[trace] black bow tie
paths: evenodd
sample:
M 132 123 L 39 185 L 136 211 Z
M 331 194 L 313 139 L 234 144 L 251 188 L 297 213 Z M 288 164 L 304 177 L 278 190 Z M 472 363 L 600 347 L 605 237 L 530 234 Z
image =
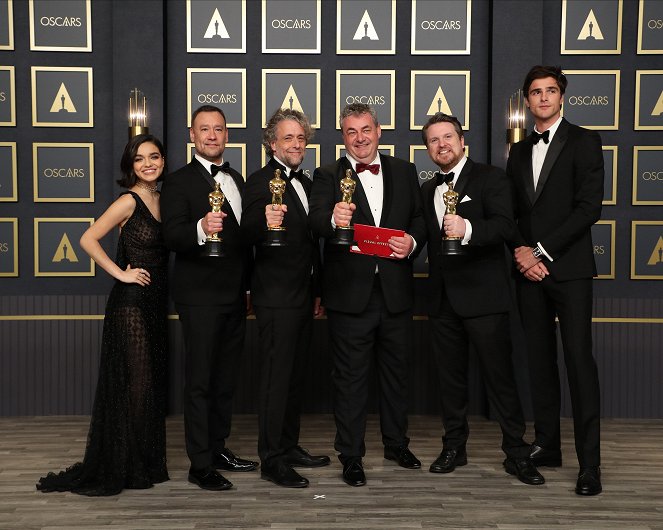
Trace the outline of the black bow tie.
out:
M 300 181 L 301 183 L 304 176 L 303 170 L 299 169 L 301 170 L 294 171 L 296 170 L 291 170 L 289 176 L 289 180 L 296 179 Z
M 228 173 L 230 166 L 228 160 L 221 165 L 219 165 L 211 164 L 210 169 L 210 171 L 213 178 L 217 174 L 215 173 L 221 172 Z
M 544 143 L 548 144 L 549 142 L 550 131 L 548 130 L 547 130 L 542 133 L 540 133 L 540 134 L 535 131 L 532 132 L 532 141 L 535 145 L 542 139 Z
M 443 184 L 448 184 L 453 181 L 454 177 L 454 173 L 452 172 L 445 174 L 438 172 L 435 173 L 436 181 L 436 186 L 439 186 Z

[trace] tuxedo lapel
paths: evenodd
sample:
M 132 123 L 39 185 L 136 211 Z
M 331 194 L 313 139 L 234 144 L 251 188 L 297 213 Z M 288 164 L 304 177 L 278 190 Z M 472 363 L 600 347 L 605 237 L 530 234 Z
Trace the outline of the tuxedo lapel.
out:
M 464 190 L 470 177 L 471 172 L 473 167 L 473 162 L 468 158 L 456 182 L 454 189 L 459 195 L 459 203 L 463 196 Z
M 552 139 L 544 160 L 532 203 L 536 201 L 540 195 L 544 186 L 549 178 L 552 167 L 559 156 L 566 142 L 568 134 L 568 123 L 563 119 Z
M 522 177 L 522 184 L 525 189 L 531 205 L 533 204 L 535 196 L 534 182 L 532 160 L 532 144 L 531 135 L 523 142 L 519 161 L 521 168 L 520 174 Z
M 425 196 L 424 195 L 425 206 L 430 213 L 434 224 L 437 228 L 437 232 L 440 232 L 442 228 L 439 223 L 437 217 L 437 213 L 435 207 L 435 196 L 437 188 L 434 180 L 430 181 L 430 185 L 426 186 L 424 190 Z
M 383 182 L 383 202 L 381 214 L 381 225 L 385 227 L 385 222 L 391 209 L 391 203 L 393 199 L 393 180 L 394 176 L 392 170 L 391 165 L 383 155 L 380 155 L 381 166 Z
M 189 165 L 194 172 L 198 174 L 206 181 L 207 181 L 211 189 L 214 189 L 216 183 L 212 176 L 205 169 L 201 163 L 194 157 Z

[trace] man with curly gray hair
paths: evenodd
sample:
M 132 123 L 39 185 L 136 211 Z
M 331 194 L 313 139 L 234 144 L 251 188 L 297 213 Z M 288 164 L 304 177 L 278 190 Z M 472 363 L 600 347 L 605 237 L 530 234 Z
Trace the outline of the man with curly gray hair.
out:
M 263 146 L 270 159 L 266 165 L 248 177 L 243 199 L 242 234 L 248 244 L 255 247 L 255 261 L 251 282 L 251 292 L 256 314 L 261 346 L 261 368 L 258 451 L 261 461 L 261 477 L 283 487 L 307 487 L 309 481 L 297 473 L 292 467 L 318 467 L 330 464 L 328 456 L 313 456 L 298 445 L 300 425 L 299 402 L 311 335 L 313 318 L 323 314 L 317 287 L 317 278 L 320 261 L 318 243 L 313 237 L 308 222 L 308 199 L 312 183 L 300 168 L 305 155 L 306 146 L 314 135 L 308 118 L 298 110 L 279 109 L 270 118 L 263 134 Z M 285 246 L 269 246 L 264 244 L 267 238 L 267 227 L 286 227 Z M 285 188 L 279 204 L 273 204 L 270 183 L 278 171 Z

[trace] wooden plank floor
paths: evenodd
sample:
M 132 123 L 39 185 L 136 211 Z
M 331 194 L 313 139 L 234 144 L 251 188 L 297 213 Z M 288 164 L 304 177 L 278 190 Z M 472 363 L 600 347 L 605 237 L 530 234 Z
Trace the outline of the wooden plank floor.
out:
M 171 480 L 148 490 L 129 490 L 110 498 L 89 498 L 67 493 L 44 494 L 35 490 L 36 480 L 48 471 L 61 469 L 82 458 L 87 431 L 88 417 L 0 418 L 0 529 L 210 529 L 215 528 L 330 529 L 488 528 L 507 529 L 663 529 L 663 420 L 604 420 L 603 425 L 603 495 L 583 499 L 573 493 L 577 471 L 569 419 L 563 422 L 565 468 L 544 469 L 545 486 L 525 486 L 503 471 L 498 425 L 480 418 L 472 418 L 468 465 L 448 475 L 430 474 L 427 468 L 440 452 L 441 423 L 435 416 L 410 417 L 411 450 L 423 461 L 424 470 L 405 470 L 382 458 L 378 419 L 371 416 L 368 427 L 366 466 L 368 485 L 352 489 L 340 480 L 341 466 L 334 456 L 331 466 L 314 470 L 300 470 L 311 482 L 309 489 L 283 489 L 259 478 L 259 472 L 226 474 L 234 483 L 234 489 L 223 492 L 206 492 L 186 482 L 188 462 L 184 451 L 182 417 L 168 417 L 168 457 Z M 303 417 L 302 445 L 317 454 L 335 455 L 332 448 L 334 425 L 329 415 L 316 415 Z M 228 446 L 242 456 L 256 458 L 256 416 L 238 416 Z

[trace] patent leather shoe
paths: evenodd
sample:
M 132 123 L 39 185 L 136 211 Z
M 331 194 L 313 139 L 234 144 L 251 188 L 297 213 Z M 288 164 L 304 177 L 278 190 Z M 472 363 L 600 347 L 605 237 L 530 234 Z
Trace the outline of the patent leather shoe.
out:
M 509 457 L 504 460 L 503 464 L 507 473 L 515 476 L 522 482 L 529 485 L 541 485 L 545 483 L 545 479 L 537 470 L 531 459 L 525 458 L 520 458 L 518 459 Z
M 454 471 L 456 467 L 467 465 L 467 456 L 466 451 L 463 447 L 462 449 L 443 449 L 439 456 L 430 466 L 429 471 L 433 473 L 449 473 Z
M 330 458 L 324 455 L 316 456 L 311 455 L 308 451 L 299 446 L 295 446 L 287 451 L 284 456 L 285 458 L 285 462 L 291 466 L 298 467 L 307 467 L 312 468 L 325 466 L 330 464 Z
M 531 444 L 530 458 L 536 467 L 562 467 L 562 457 L 560 449 L 547 449 L 536 444 Z
M 259 466 L 258 462 L 243 459 L 235 456 L 227 447 L 214 453 L 213 457 L 214 459 L 213 464 L 216 469 L 222 469 L 227 471 L 242 472 L 246 472 L 255 470 Z
M 409 449 L 408 447 L 392 447 L 386 446 L 384 449 L 384 458 L 388 460 L 396 461 L 400 467 L 411 469 L 421 469 L 421 463 Z
M 346 461 L 343 466 L 343 472 L 342 476 L 345 483 L 351 486 L 357 487 L 366 485 L 366 479 L 361 459 L 355 458 Z
M 309 481 L 300 475 L 289 465 L 282 461 L 263 463 L 261 470 L 261 478 L 283 487 L 294 488 L 303 488 L 309 486 Z
M 580 469 L 575 490 L 576 495 L 591 496 L 600 494 L 602 491 L 602 486 L 600 476 L 600 467 L 586 467 Z
M 232 488 L 232 483 L 226 479 L 214 469 L 210 467 L 197 470 L 192 468 L 189 470 L 188 477 L 188 482 L 198 485 L 201 489 L 217 491 L 226 490 Z

